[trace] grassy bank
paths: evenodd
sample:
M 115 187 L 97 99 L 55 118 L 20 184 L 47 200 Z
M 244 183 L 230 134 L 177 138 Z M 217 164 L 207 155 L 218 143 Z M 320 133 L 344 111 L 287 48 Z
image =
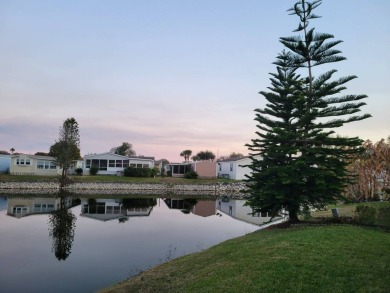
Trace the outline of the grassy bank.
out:
M 222 243 L 205 251 L 180 258 L 149 270 L 127 281 L 102 291 L 106 292 L 387 292 L 390 287 L 390 234 L 379 230 L 350 226 L 323 226 L 315 227 L 264 230 Z
M 163 183 L 186 184 L 207 184 L 219 182 L 225 183 L 240 182 L 238 181 L 220 178 L 216 179 L 188 179 L 184 178 L 162 177 L 158 176 L 154 178 L 143 178 L 127 177 L 104 175 L 98 175 L 94 176 L 69 176 L 75 182 L 91 182 L 114 183 Z M 0 174 L 0 182 L 57 182 L 59 178 L 51 176 L 18 175 Z

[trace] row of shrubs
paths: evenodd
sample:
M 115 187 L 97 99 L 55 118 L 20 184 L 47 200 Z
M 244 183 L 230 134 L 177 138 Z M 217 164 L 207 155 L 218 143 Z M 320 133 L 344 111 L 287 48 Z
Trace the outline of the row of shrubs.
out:
M 129 177 L 136 177 L 147 178 L 156 176 L 158 172 L 157 168 L 149 169 L 151 168 L 138 168 L 128 167 L 124 169 L 124 176 Z M 198 173 L 192 170 L 189 170 L 185 173 L 184 177 L 188 179 L 198 179 Z M 98 173 L 99 169 L 96 167 L 91 166 L 90 171 L 90 175 L 94 176 Z M 76 171 L 77 174 L 80 175 L 82 174 L 82 169 L 79 170 L 81 170 L 80 174 Z M 168 177 L 169 175 L 173 176 L 172 175 L 168 173 Z
M 124 176 L 129 177 L 145 177 L 143 178 L 153 177 L 157 175 L 157 169 L 155 168 L 151 169 L 149 168 L 138 168 L 128 167 L 124 169 Z
M 356 220 L 361 224 L 366 225 L 370 225 L 380 226 L 388 228 L 390 228 L 390 205 L 382 207 L 376 207 L 364 205 L 358 205 L 356 208 L 356 213 L 357 215 Z
M 143 178 L 154 177 L 156 174 L 157 176 L 157 170 L 156 168 L 152 169 L 148 168 L 138 168 L 128 167 L 124 169 L 124 176 L 131 177 L 145 177 Z M 92 166 L 89 171 L 90 175 L 94 176 L 97 175 L 97 174 L 99 170 L 97 167 Z

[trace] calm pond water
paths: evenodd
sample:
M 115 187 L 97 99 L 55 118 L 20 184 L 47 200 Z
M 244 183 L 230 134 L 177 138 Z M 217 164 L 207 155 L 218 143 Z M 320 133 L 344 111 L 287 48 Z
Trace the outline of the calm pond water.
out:
M 158 198 L 141 198 L 95 199 L 68 197 L 26 196 L 19 195 L 15 196 L 0 197 L 0 260 L 1 264 L 0 285 L 0 292 L 93 292 L 136 274 L 151 267 L 180 256 L 206 249 L 223 241 L 249 233 L 259 229 L 258 223 L 265 222 L 269 218 L 248 216 L 243 200 Z

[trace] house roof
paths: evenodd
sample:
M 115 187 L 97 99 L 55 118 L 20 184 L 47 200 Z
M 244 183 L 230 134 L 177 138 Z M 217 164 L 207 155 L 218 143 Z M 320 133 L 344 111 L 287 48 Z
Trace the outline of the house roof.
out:
M 84 156 L 84 159 L 92 157 L 96 157 L 100 156 L 109 155 L 124 159 L 129 159 L 146 160 L 153 160 L 154 162 L 154 157 L 136 156 L 129 156 L 131 157 L 124 156 L 117 154 L 109 152 L 105 152 L 107 153 L 91 154 L 89 154 Z
M 140 159 L 151 160 L 155 160 L 155 158 L 153 157 L 139 156 L 131 156 L 128 158 L 133 159 Z
M 10 156 L 12 157 L 10 158 L 16 158 L 21 156 L 26 157 L 27 157 L 39 160 L 56 160 L 56 158 L 49 156 L 36 155 L 26 154 L 15 154 Z

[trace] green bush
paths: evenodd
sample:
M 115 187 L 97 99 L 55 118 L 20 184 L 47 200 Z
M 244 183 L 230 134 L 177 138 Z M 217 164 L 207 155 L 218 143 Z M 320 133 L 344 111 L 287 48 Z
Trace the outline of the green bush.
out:
M 83 169 L 81 168 L 77 168 L 75 171 L 77 175 L 82 175 L 83 173 Z
M 190 170 L 191 171 L 187 171 L 184 176 L 185 178 L 190 179 L 198 179 L 198 173 L 196 171 Z
M 154 177 L 158 174 L 159 170 L 157 167 L 153 167 L 155 168 L 151 169 L 151 177 Z
M 365 225 L 373 225 L 375 224 L 376 216 L 376 209 L 373 207 L 371 207 L 363 205 L 360 205 L 356 207 L 357 219 L 358 222 Z
M 390 206 L 388 207 L 383 207 L 378 209 L 377 219 L 377 223 L 378 225 L 390 228 Z
M 358 223 L 365 225 L 373 225 L 385 227 L 390 228 L 390 206 L 385 204 L 385 206 L 381 205 L 382 206 L 376 206 L 360 205 L 356 207 L 357 219 L 356 219 Z
M 99 169 L 97 168 L 99 167 L 95 167 L 93 166 L 91 167 L 90 168 L 90 175 L 94 176 L 97 175 Z
M 143 177 L 145 178 L 152 177 L 154 173 L 153 170 L 154 169 L 146 168 L 138 168 L 128 167 L 124 169 L 124 176 L 131 177 Z

